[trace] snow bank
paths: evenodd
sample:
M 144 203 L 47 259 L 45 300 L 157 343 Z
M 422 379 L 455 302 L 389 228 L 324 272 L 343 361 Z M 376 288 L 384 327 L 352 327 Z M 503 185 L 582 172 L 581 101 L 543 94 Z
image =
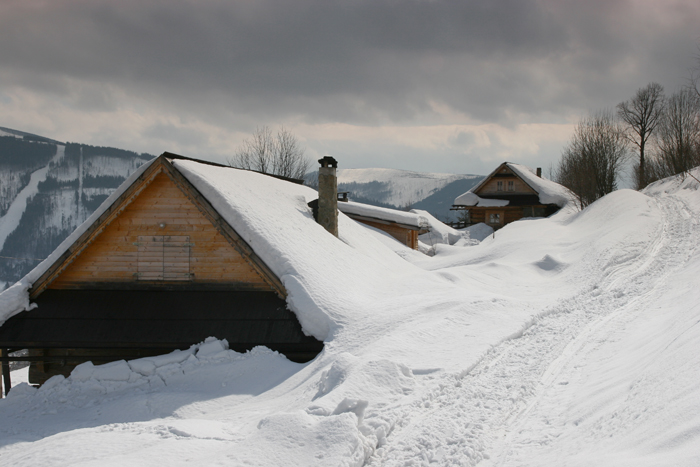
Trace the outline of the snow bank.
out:
M 698 194 L 693 192 L 700 190 L 700 167 L 696 167 L 688 172 L 688 174 L 681 174 L 674 176 L 652 183 L 641 191 L 648 195 L 653 196 L 674 195 L 678 194 L 689 195 Z
M 420 228 L 424 228 L 428 226 L 428 221 L 425 216 L 414 213 L 415 211 L 407 212 L 375 206 L 349 201 L 346 202 L 338 202 L 338 210 L 346 214 L 351 214 L 404 224 Z
M 479 223 L 461 230 L 461 232 L 468 234 L 469 238 L 480 242 L 490 236 L 494 233 L 494 229 L 490 226 L 484 223 Z
M 437 244 L 439 243 L 452 245 L 465 237 L 464 233 L 457 230 L 443 223 L 426 211 L 413 209 L 411 212 L 424 218 L 429 226 L 430 231 L 419 236 L 419 241 L 431 245 Z
M 17 283 L 0 294 L 0 327 L 9 318 L 20 312 L 29 310 L 33 308 L 29 303 L 29 290 L 35 281 L 45 273 L 51 265 L 57 261 L 68 249 L 126 190 L 155 160 L 154 159 L 143 164 L 128 177 L 122 185 L 118 188 L 95 210 L 92 215 L 61 243 L 49 256 Z

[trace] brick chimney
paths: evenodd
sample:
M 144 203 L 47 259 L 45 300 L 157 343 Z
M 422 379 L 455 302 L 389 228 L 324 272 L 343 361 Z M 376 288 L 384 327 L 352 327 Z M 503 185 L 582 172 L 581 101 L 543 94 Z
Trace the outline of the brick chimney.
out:
M 542 170 L 539 166 L 536 170 L 536 175 L 541 178 L 542 174 Z
M 318 215 L 317 222 L 321 225 L 328 231 L 337 237 L 338 233 L 337 187 L 337 178 L 336 174 L 337 162 L 332 156 L 326 156 L 318 161 L 322 165 L 319 169 L 318 186 L 319 197 L 318 202 Z

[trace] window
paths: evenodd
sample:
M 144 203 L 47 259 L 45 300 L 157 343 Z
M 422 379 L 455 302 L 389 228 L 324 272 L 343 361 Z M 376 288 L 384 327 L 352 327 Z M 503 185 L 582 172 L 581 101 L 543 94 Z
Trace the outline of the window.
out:
M 188 281 L 192 279 L 190 272 L 190 249 L 189 236 L 138 236 L 137 280 L 144 281 Z
M 503 191 L 503 181 L 498 181 L 497 184 L 497 191 Z
M 514 181 L 508 181 L 507 184 L 507 191 L 512 192 L 514 192 Z
M 489 221 L 488 223 L 492 225 L 500 225 L 501 223 L 501 214 L 499 213 L 490 213 L 489 216 Z

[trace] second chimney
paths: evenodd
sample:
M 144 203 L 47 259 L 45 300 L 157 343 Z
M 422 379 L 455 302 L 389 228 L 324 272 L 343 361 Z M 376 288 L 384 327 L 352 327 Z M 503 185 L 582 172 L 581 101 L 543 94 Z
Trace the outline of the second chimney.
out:
M 318 161 L 322 165 L 319 169 L 318 186 L 319 199 L 318 200 L 318 223 L 331 233 L 337 237 L 338 233 L 337 187 L 337 178 L 336 174 L 337 162 L 332 156 L 326 156 Z

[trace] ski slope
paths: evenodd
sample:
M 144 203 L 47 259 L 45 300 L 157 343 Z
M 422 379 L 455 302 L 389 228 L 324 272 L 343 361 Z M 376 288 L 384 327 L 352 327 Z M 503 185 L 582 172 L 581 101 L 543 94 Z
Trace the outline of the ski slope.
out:
M 342 260 L 345 281 L 339 286 L 326 285 L 325 262 L 311 250 L 291 247 L 273 268 L 285 268 L 285 284 L 297 301 L 292 305 L 305 326 L 325 336 L 325 350 L 312 362 L 297 365 L 262 347 L 241 355 L 226 349 L 226 343 L 215 339 L 168 356 L 100 367 L 84 366 L 69 379 L 54 378 L 38 390 L 20 384 L 0 405 L 0 457 L 9 465 L 250 465 L 347 466 L 686 465 L 700 465 L 700 291 L 696 285 L 700 269 L 700 184 L 691 178 L 677 177 L 651 185 L 644 193 L 621 189 L 577 213 L 566 211 L 544 220 L 525 220 L 510 224 L 475 246 L 435 244 L 435 256 L 397 255 L 369 232 L 341 216 L 340 225 L 344 242 L 326 243 L 324 236 L 308 240 Z M 306 202 L 301 186 L 289 202 L 293 212 Z M 290 228 L 303 229 L 306 224 L 289 214 Z M 193 167 L 191 177 L 199 176 L 206 182 L 206 174 Z
M 17 194 L 16 198 L 13 200 L 4 216 L 0 217 L 0 251 L 1 251 L 8 236 L 17 228 L 24 213 L 29 199 L 38 193 L 38 189 L 39 183 L 45 181 L 51 165 L 55 164 L 63 158 L 65 153 L 65 146 L 58 144 L 56 154 L 47 165 L 35 171 L 31 175 L 29 184 Z

